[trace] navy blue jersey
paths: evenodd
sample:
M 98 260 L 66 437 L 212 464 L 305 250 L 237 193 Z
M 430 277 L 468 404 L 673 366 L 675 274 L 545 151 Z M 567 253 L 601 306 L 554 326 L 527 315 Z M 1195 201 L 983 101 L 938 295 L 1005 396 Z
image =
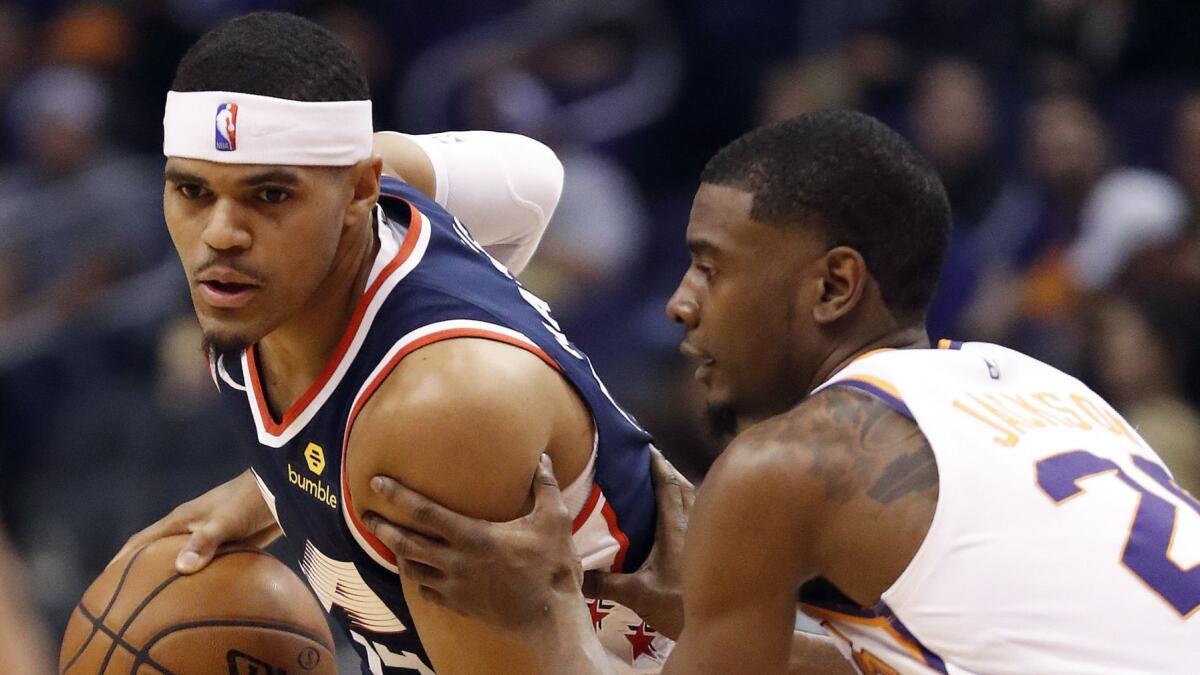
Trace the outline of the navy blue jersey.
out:
M 436 341 L 467 336 L 500 341 L 532 352 L 567 378 L 592 414 L 597 432 L 593 468 L 563 494 L 576 509 L 576 543 L 587 567 L 631 571 L 642 564 L 653 541 L 656 513 L 649 468 L 649 436 L 612 399 L 585 356 L 561 332 L 544 303 L 521 286 L 502 264 L 490 257 L 457 219 L 423 194 L 403 182 L 385 176 L 376 223 L 380 246 L 368 284 L 337 350 L 317 382 L 278 420 L 274 419 L 264 398 L 253 346 L 244 352 L 209 355 L 215 382 L 253 445 L 252 468 L 261 489 L 310 583 L 325 608 L 349 634 L 369 673 L 433 672 L 404 597 L 392 553 L 367 531 L 354 513 L 343 470 L 345 449 L 356 415 L 398 362 L 411 352 Z M 605 646 L 624 647 L 626 663 L 642 666 L 656 664 L 669 647 L 634 616 L 605 621 L 611 608 L 602 602 L 591 609 Z M 605 630 L 617 630 L 616 639 L 604 640 Z

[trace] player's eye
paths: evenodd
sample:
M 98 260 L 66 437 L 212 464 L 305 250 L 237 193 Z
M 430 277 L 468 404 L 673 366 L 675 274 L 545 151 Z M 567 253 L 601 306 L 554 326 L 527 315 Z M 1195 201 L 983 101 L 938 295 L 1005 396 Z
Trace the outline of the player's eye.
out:
M 258 193 L 259 199 L 271 204 L 278 204 L 283 202 L 290 198 L 290 193 L 285 190 L 278 188 L 265 188 Z
M 194 184 L 179 184 L 176 189 L 185 199 L 194 200 L 205 196 L 207 191 L 201 186 Z
M 693 265 L 698 272 L 707 280 L 711 280 L 715 272 L 714 268 L 708 263 L 693 263 Z

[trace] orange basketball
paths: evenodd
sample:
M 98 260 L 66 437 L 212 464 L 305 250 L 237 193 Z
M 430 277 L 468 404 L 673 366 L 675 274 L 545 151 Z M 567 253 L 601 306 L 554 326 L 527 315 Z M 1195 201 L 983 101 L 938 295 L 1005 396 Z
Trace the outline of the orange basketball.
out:
M 153 543 L 114 563 L 91 585 L 71 615 L 60 652 L 59 671 L 66 675 L 251 675 L 337 675 L 333 642 L 324 613 L 303 582 L 282 563 L 259 549 L 223 549 L 203 571 L 187 576 L 175 572 L 174 559 L 188 537 L 174 536 Z

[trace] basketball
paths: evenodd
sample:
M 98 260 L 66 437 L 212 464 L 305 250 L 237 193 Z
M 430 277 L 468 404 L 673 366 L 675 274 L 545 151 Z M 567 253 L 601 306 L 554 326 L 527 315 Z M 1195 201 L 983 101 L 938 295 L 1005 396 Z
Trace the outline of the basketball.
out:
M 279 674 L 336 675 L 333 640 L 324 614 L 305 584 L 283 564 L 262 550 L 247 548 L 221 550 L 206 568 L 193 575 L 180 575 L 174 568 L 174 559 L 188 537 L 180 535 L 158 540 L 113 563 L 91 584 L 71 614 L 60 652 L 59 671 L 67 675 L 169 675 L 274 675 Z

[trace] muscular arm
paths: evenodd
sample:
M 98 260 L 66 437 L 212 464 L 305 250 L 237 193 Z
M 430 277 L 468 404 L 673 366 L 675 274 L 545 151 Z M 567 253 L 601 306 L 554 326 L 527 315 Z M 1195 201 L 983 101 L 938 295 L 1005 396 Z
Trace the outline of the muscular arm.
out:
M 698 497 L 689 528 L 684 570 L 685 621 L 683 634 L 664 673 L 745 672 L 829 673 L 837 650 L 831 641 L 792 633 L 798 588 L 813 576 L 825 576 L 860 604 L 871 606 L 907 566 L 928 529 L 936 499 L 937 473 L 928 444 L 914 424 L 872 397 L 836 387 L 812 397 L 793 410 L 762 423 L 738 437 L 712 469 Z M 844 673 L 853 672 L 843 660 Z
M 352 429 L 347 464 L 352 502 L 360 517 L 370 511 L 403 524 L 405 515 L 390 511 L 388 503 L 368 487 L 375 474 L 386 474 L 442 504 L 470 516 L 495 521 L 511 520 L 526 511 L 529 486 L 543 450 L 554 458 L 558 477 L 565 485 L 579 475 L 591 454 L 591 420 L 571 389 L 552 368 L 530 352 L 508 345 L 480 339 L 458 338 L 427 346 L 405 357 L 363 409 Z M 534 671 L 530 644 L 442 608 L 413 574 L 401 574 L 405 595 L 424 643 L 439 673 L 517 673 Z M 576 622 L 587 625 L 582 603 L 576 609 Z M 571 649 L 563 652 L 579 659 Z
M 814 535 L 827 516 L 819 498 L 820 488 L 805 463 L 794 461 L 788 454 L 806 452 L 789 446 L 776 421 L 770 421 L 739 436 L 710 470 L 693 510 L 685 552 L 684 577 L 685 628 L 664 673 L 745 672 L 786 673 L 791 657 L 797 590 L 803 582 L 819 572 L 819 539 Z
M 495 257 L 517 275 L 528 264 L 557 205 L 563 186 L 563 169 L 554 152 L 536 140 L 515 134 L 480 131 L 467 131 L 415 136 L 392 132 L 375 133 L 375 150 L 384 160 L 384 172 L 401 178 L 432 198 L 464 222 L 475 238 Z

